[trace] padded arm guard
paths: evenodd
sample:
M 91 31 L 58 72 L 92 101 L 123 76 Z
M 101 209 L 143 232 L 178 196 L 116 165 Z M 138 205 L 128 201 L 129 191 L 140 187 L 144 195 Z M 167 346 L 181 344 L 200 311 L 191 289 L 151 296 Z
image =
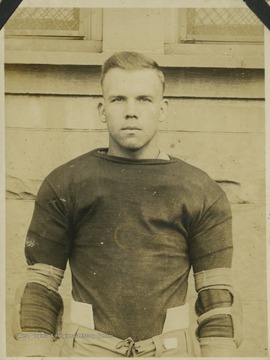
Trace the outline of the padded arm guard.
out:
M 16 302 L 13 317 L 13 335 L 19 342 L 20 356 L 52 356 L 51 351 L 51 343 L 55 340 L 55 336 L 60 331 L 62 323 L 63 305 L 62 299 L 57 289 L 60 285 L 63 277 L 64 271 L 49 265 L 43 264 L 28 265 L 27 272 L 27 281 L 20 286 L 16 293 Z
M 242 330 L 241 326 L 242 322 L 242 312 L 239 298 L 234 292 L 232 284 L 231 269 L 229 268 L 218 268 L 199 272 L 194 274 L 195 280 L 195 286 L 198 296 L 195 309 L 198 316 L 197 320 L 198 324 L 196 335 L 201 345 L 201 348 L 204 353 L 208 345 L 215 349 L 219 348 L 223 350 L 228 345 L 231 349 L 230 337 L 238 348 L 242 341 Z M 218 356 L 219 352 L 216 352 L 216 354 L 211 356 Z

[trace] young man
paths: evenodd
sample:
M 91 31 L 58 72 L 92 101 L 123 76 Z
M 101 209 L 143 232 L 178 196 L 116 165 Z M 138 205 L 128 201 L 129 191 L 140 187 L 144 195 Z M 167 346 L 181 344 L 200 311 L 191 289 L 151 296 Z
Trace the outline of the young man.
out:
M 58 291 L 68 260 L 72 274 L 72 296 L 70 316 L 74 331 L 67 335 L 61 356 L 102 356 L 106 357 L 133 356 L 181 357 L 192 356 L 193 352 L 189 334 L 188 309 L 186 298 L 190 268 L 193 267 L 197 292 L 196 311 L 198 318 L 197 337 L 201 346 L 202 356 L 231 356 L 234 348 L 241 343 L 240 314 L 238 301 L 233 292 L 230 269 L 232 257 L 231 212 L 225 193 L 204 172 L 163 152 L 158 143 L 158 123 L 166 118 L 168 102 L 163 98 L 164 86 L 164 76 L 155 62 L 141 54 L 130 52 L 113 54 L 105 63 L 102 70 L 103 101 L 99 106 L 100 119 L 107 124 L 109 135 L 109 149 L 97 149 L 81 156 L 54 170 L 44 181 L 39 191 L 25 246 L 25 251 L 28 264 L 28 279 L 18 295 L 19 308 L 16 333 L 22 347 L 30 342 L 30 349 L 25 349 L 25 355 L 49 356 L 50 344 L 59 333 L 59 322 L 62 312 L 62 301 Z

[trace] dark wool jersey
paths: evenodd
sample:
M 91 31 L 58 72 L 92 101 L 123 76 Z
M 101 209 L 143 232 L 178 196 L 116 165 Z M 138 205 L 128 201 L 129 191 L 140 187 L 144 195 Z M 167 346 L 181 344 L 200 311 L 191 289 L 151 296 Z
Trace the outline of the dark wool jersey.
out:
M 232 249 L 231 212 L 226 196 L 219 186 L 202 171 L 174 157 L 169 160 L 133 160 L 107 155 L 100 148 L 79 157 L 56 169 L 45 179 L 38 193 L 25 247 L 28 264 L 42 263 L 65 269 L 68 259 L 72 273 L 72 294 L 75 301 L 92 304 L 96 330 L 124 339 L 130 336 L 136 341 L 152 337 L 161 333 L 167 309 L 185 304 L 190 267 L 193 266 L 194 272 L 220 267 L 229 267 L 231 259 L 225 255 Z

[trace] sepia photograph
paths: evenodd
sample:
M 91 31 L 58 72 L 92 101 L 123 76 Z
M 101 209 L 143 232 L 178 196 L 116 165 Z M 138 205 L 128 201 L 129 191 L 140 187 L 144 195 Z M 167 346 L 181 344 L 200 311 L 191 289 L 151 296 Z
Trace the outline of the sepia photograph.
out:
M 266 127 L 266 68 L 267 61 L 265 39 L 270 36 L 262 18 L 243 1 L 200 1 L 174 1 L 171 6 L 163 1 L 133 1 L 112 1 L 76 0 L 38 1 L 24 0 L 14 11 L 1 31 L 0 44 L 3 49 L 3 106 L 1 111 L 5 144 L 3 162 L 5 200 L 3 223 L 3 287 L 5 296 L 2 306 L 5 333 L 1 341 L 6 357 L 166 357 L 186 358 L 209 357 L 238 358 L 269 358 L 267 255 L 267 236 Z

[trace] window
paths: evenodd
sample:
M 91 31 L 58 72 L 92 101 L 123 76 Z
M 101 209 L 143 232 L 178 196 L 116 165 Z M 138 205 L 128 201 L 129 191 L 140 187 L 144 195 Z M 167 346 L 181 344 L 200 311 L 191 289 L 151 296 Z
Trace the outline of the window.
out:
M 179 9 L 177 14 L 173 14 L 170 9 L 167 10 L 165 16 L 165 20 L 167 28 L 167 34 L 166 43 L 205 43 L 209 42 L 214 43 L 241 43 L 245 44 L 254 42 L 258 43 L 263 42 L 264 29 L 263 25 L 253 12 L 249 9 L 219 8 L 198 8 L 194 9 Z
M 192 41 L 196 42 L 200 41 L 243 42 L 263 41 L 263 33 L 264 31 L 263 26 L 259 19 L 248 9 L 231 9 L 233 8 L 221 9 L 214 8 L 210 9 L 191 9 L 187 10 L 186 23 L 186 27 L 187 31 L 183 34 L 179 34 L 182 41 Z
M 18 8 L 5 26 L 5 32 L 7 36 L 42 37 L 50 37 L 64 39 L 62 38 L 77 39 L 102 40 L 102 10 L 100 9 L 59 8 Z
M 55 8 L 19 7 L 8 21 L 5 27 L 5 62 L 13 64 L 18 63 L 82 65 L 98 65 L 102 64 L 108 53 L 125 49 L 147 52 L 158 55 L 157 60 L 164 66 L 252 68 L 264 68 L 263 40 L 264 28 L 260 21 L 252 11 L 247 8 L 169 8 L 156 9 L 140 8 L 122 8 Z

